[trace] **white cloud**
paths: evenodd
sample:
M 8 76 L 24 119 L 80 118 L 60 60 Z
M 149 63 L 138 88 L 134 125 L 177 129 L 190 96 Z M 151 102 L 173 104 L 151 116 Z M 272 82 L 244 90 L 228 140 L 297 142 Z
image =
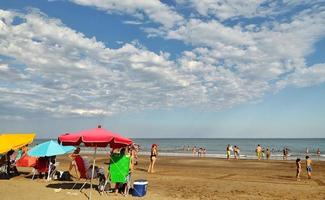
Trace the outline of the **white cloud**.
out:
M 126 44 L 118 49 L 108 49 L 94 38 L 90 39 L 64 25 L 58 20 L 51 19 L 35 10 L 25 14 L 0 10 L 2 28 L 0 32 L 0 54 L 14 60 L 13 62 L 2 61 L 1 69 L 6 69 L 6 74 L 1 73 L 0 77 L 1 105 L 3 114 L 12 108 L 24 110 L 28 113 L 41 112 L 56 116 L 65 115 L 108 115 L 129 110 L 139 110 L 147 108 L 154 108 L 166 105 L 174 105 L 174 100 L 169 100 L 171 95 L 176 98 L 182 98 L 184 94 L 180 93 L 190 79 L 173 68 L 174 63 L 168 59 L 168 53 L 157 54 L 131 44 Z M 23 23 L 16 25 L 11 24 L 12 20 L 17 17 L 23 19 Z
M 306 1 L 296 0 L 285 0 L 281 1 L 267 0 L 213 0 L 199 0 L 201 1 L 193 0 L 184 1 L 182 0 L 176 0 L 177 3 L 183 6 L 188 6 L 194 9 L 200 16 L 207 17 L 212 17 L 217 19 L 223 21 L 230 19 L 238 19 L 241 17 L 248 18 L 261 17 L 265 17 L 274 16 L 290 12 L 295 9 L 301 9 L 302 6 L 309 6 L 320 5 L 324 3 L 323 0 Z
M 103 10 L 110 13 L 120 13 L 132 15 L 140 20 L 144 18 L 144 17 L 148 17 L 153 22 L 161 24 L 166 27 L 170 28 L 183 21 L 183 17 L 181 16 L 170 7 L 162 3 L 158 0 L 135 0 L 137 1 L 131 0 L 109 0 L 111 1 L 103 0 L 69 0 L 77 4 L 85 6 L 91 6 L 96 8 L 100 10 Z
M 284 80 L 279 81 L 277 85 L 280 89 L 285 88 L 283 87 L 289 86 L 304 87 L 317 85 L 325 82 L 325 63 L 321 63 L 323 64 L 316 64 L 310 67 L 306 68 L 297 69 L 294 73 L 289 76 Z
M 0 71 L 5 72 L 7 72 L 9 70 L 8 65 L 9 64 L 4 64 L 0 63 Z
M 192 46 L 193 50 L 185 51 L 176 59 L 171 59 L 168 52 L 153 53 L 136 40 L 130 43 L 124 43 L 120 49 L 110 49 L 95 38 L 90 38 L 66 26 L 59 20 L 50 18 L 36 10 L 32 10 L 27 13 L 0 10 L 0 55 L 9 58 L 0 61 L 0 116 L 18 116 L 20 112 L 29 115 L 40 113 L 56 116 L 74 115 L 91 116 L 105 116 L 128 111 L 139 111 L 145 109 L 156 109 L 187 106 L 212 110 L 224 109 L 248 102 L 257 102 L 266 93 L 292 85 L 300 87 L 317 84 L 324 82 L 324 65 L 320 64 L 307 68 L 304 57 L 313 52 L 313 44 L 324 36 L 325 11 L 317 7 L 310 8 L 284 22 L 270 22 L 266 24 L 237 25 L 227 26 L 215 18 L 206 20 L 199 18 L 184 19 L 173 10 L 158 1 L 125 1 L 92 1 L 80 0 L 75 2 L 82 5 L 93 6 L 108 12 L 123 12 L 134 16 L 143 21 L 140 15 L 145 14 L 152 21 L 163 25 L 157 28 L 147 27 L 149 35 L 171 40 L 178 40 Z M 22 18 L 21 23 L 15 25 L 11 22 L 16 18 Z M 165 15 L 173 16 L 171 18 L 159 18 Z
M 123 21 L 124 24 L 136 25 L 140 25 L 144 23 L 140 21 L 135 21 L 129 20 L 127 21 Z
M 218 19 L 223 20 L 234 17 L 243 16 L 248 16 L 248 17 L 257 15 L 258 13 L 265 12 L 264 9 L 260 8 L 260 5 L 268 1 L 264 0 L 244 0 L 246 1 L 238 0 L 233 0 L 229 1 L 225 0 L 202 0 L 198 1 L 194 0 L 190 0 L 190 1 L 179 2 L 179 3 L 188 4 L 194 8 L 195 8 L 198 13 L 203 16 L 216 16 Z

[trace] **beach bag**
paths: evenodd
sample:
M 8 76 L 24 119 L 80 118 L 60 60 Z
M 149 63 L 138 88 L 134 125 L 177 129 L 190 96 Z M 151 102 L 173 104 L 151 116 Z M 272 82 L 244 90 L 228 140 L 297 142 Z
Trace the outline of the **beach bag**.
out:
M 0 181 L 2 179 L 6 179 L 6 180 L 10 179 L 10 175 L 9 175 L 6 173 L 4 173 L 0 172 Z
M 62 181 L 72 181 L 71 176 L 71 174 L 67 171 L 66 171 L 62 172 L 63 173 L 59 176 L 59 180 Z
M 98 186 L 98 190 L 100 193 L 109 191 L 111 187 L 110 188 L 110 183 L 105 179 L 104 181 L 104 179 L 100 181 Z

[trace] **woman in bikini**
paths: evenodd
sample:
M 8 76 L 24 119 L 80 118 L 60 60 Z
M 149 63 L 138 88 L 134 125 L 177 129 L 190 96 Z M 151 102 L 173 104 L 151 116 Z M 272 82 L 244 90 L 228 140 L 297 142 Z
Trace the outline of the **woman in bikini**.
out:
M 148 170 L 148 173 L 154 173 L 154 166 L 158 155 L 157 144 L 153 144 L 151 148 L 150 163 Z
M 69 167 L 69 174 L 71 171 L 73 167 L 76 175 L 76 177 L 79 177 L 79 173 L 78 172 L 76 163 L 75 159 L 78 155 L 79 156 L 80 151 L 80 147 L 77 147 L 72 154 L 69 155 L 69 157 L 71 160 Z

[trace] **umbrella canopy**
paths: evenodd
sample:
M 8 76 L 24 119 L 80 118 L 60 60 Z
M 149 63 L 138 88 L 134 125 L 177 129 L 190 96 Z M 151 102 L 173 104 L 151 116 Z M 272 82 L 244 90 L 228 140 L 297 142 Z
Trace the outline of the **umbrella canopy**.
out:
M 107 147 L 108 145 L 113 148 L 117 148 L 130 145 L 132 144 L 132 140 L 129 139 L 105 129 L 100 127 L 96 128 L 90 130 L 82 131 L 75 133 L 69 133 L 60 135 L 58 139 L 61 144 L 66 145 L 72 145 L 76 146 L 82 144 L 80 143 L 84 143 L 86 147 Z
M 31 157 L 26 154 L 25 154 L 16 162 L 16 166 L 19 167 L 32 167 L 36 165 L 37 159 L 36 157 Z
M 24 146 L 32 143 L 35 136 L 34 132 L 30 134 L 1 134 L 0 137 L 0 154 L 3 154 L 11 150 L 16 150 L 23 147 Z
M 57 155 L 61 155 L 69 152 L 74 150 L 76 148 L 72 146 L 63 146 L 59 144 L 55 141 L 50 140 L 50 141 L 45 142 L 38 145 L 34 147 L 30 150 L 29 149 L 28 154 L 29 156 L 40 157 L 48 157 Z

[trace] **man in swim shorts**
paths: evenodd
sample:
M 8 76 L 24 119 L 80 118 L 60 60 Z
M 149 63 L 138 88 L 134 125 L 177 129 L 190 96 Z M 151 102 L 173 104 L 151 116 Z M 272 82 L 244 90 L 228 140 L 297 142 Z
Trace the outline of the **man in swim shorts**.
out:
M 309 156 L 306 156 L 306 167 L 308 178 L 309 179 L 311 179 L 312 168 L 311 163 L 312 165 L 312 161 Z

